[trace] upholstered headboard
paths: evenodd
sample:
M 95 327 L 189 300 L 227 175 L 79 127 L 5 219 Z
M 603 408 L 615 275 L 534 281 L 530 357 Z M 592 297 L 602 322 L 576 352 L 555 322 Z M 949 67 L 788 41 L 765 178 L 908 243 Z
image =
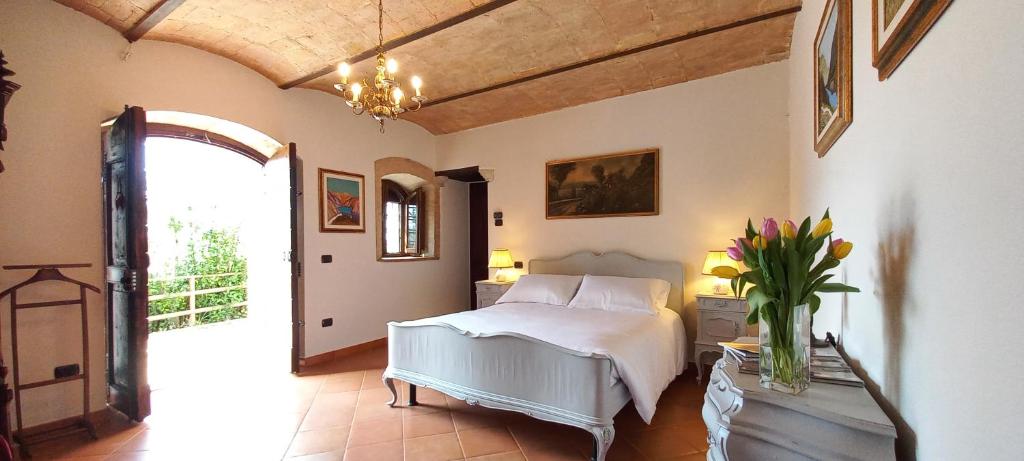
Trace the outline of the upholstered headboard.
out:
M 643 259 L 623 252 L 612 252 L 601 254 L 584 251 L 553 259 L 534 259 L 529 261 L 529 274 L 596 275 L 662 279 L 672 284 L 667 307 L 681 314 L 684 273 L 682 263 L 673 261 L 656 261 Z

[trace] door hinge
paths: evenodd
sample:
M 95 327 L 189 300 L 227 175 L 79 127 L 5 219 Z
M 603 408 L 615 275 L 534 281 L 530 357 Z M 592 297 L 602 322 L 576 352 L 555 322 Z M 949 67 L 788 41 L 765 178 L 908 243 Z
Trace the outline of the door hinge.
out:
M 305 322 L 303 320 L 299 320 L 297 323 L 299 327 L 303 327 L 305 326 Z
M 138 270 L 127 270 L 125 273 L 124 280 L 123 282 L 127 292 L 135 292 L 138 287 Z

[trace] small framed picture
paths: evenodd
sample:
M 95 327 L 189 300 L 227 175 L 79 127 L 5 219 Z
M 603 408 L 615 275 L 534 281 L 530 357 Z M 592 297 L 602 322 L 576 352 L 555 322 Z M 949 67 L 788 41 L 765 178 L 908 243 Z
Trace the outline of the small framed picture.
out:
M 852 61 L 852 33 L 851 0 L 828 0 L 814 42 L 814 143 L 814 147 L 819 157 L 823 157 L 852 122 L 853 114 Z
M 365 192 L 364 175 L 320 168 L 319 173 L 319 220 L 321 232 L 365 232 L 364 211 L 364 200 Z

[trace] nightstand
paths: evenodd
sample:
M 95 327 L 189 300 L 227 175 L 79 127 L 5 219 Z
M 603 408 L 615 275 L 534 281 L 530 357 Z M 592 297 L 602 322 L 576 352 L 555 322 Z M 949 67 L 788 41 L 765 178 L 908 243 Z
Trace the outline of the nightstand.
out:
M 746 320 L 748 309 L 747 300 L 743 297 L 738 298 L 728 295 L 697 294 L 698 332 L 694 352 L 694 360 L 697 367 L 697 379 L 698 385 L 702 381 L 705 363 L 713 363 L 704 361 L 704 355 L 713 353 L 716 360 L 722 355 L 722 348 L 717 342 L 732 341 L 741 336 L 757 336 L 757 325 L 747 327 Z
M 499 298 L 515 283 L 513 282 L 501 282 L 490 280 L 475 281 L 476 286 L 477 308 L 478 309 L 494 305 Z

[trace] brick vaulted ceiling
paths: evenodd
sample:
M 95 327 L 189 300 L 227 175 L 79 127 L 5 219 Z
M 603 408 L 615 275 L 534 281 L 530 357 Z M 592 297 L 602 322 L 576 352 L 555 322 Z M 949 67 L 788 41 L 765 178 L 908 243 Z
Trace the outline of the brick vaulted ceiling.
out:
M 408 89 L 407 78 L 414 73 L 425 79 L 424 94 L 432 99 L 425 108 L 402 116 L 436 134 L 449 133 L 724 73 L 788 58 L 795 13 L 801 8 L 798 0 L 385 0 L 384 39 L 400 64 L 399 76 Z M 317 89 L 336 95 L 337 74 L 329 71 L 342 61 L 352 62 L 354 76 L 370 75 L 377 41 L 376 0 L 56 0 L 104 22 L 130 39 L 141 38 L 184 44 L 227 57 L 257 71 L 283 88 L 300 87 Z

